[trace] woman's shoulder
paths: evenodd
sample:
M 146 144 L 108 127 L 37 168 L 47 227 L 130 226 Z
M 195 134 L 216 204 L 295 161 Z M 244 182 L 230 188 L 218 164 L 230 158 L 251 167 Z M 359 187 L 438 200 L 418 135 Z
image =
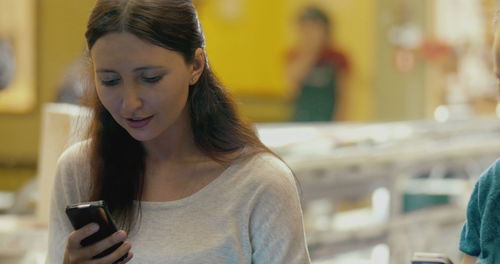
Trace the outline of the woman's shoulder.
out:
M 286 174 L 291 174 L 291 171 L 287 164 L 277 155 L 269 151 L 260 151 L 249 151 L 245 153 L 239 158 L 234 163 L 240 163 L 242 167 L 251 167 L 255 171 L 261 171 L 265 172 L 270 171 L 277 173 Z
M 481 175 L 477 181 L 475 189 L 477 189 L 476 196 L 477 194 L 480 202 L 495 196 L 500 195 L 500 159 L 498 159 L 490 165 Z
M 279 187 L 287 186 L 291 187 L 296 185 L 295 178 L 291 170 L 285 162 L 276 155 L 269 152 L 264 151 L 250 154 L 235 163 L 236 173 L 245 178 L 249 182 L 260 186 Z
M 74 203 L 82 201 L 87 194 L 90 183 L 90 175 L 89 148 L 90 140 L 78 142 L 68 147 L 60 156 L 57 165 L 57 172 L 55 178 L 55 192 L 62 193 L 68 197 L 65 198 L 68 203 Z
M 500 159 L 496 159 L 481 175 L 479 179 L 479 184 L 494 185 L 499 185 L 500 187 Z
M 76 181 L 80 182 L 81 180 L 88 181 L 87 177 L 90 176 L 90 155 L 89 157 L 90 149 L 90 140 L 85 140 L 73 144 L 66 149 L 60 156 L 57 163 L 57 173 L 63 182 L 70 181 Z
M 500 159 L 496 159 L 496 161 L 490 166 L 489 170 L 490 172 L 488 173 L 493 174 L 498 176 L 496 177 L 500 177 Z
M 58 160 L 58 165 L 72 166 L 76 166 L 79 164 L 85 164 L 89 159 L 89 154 L 91 139 L 88 140 L 80 141 L 73 144 L 63 151 Z
M 277 156 L 268 152 L 260 152 L 252 155 L 243 162 L 234 176 L 228 186 L 230 186 L 229 193 L 234 194 L 243 203 L 248 205 L 251 209 L 252 214 L 260 214 L 267 215 L 267 212 L 286 211 L 290 219 L 299 219 L 300 211 L 300 195 L 299 188 L 293 173 L 286 163 Z M 282 218 L 279 222 L 286 221 Z

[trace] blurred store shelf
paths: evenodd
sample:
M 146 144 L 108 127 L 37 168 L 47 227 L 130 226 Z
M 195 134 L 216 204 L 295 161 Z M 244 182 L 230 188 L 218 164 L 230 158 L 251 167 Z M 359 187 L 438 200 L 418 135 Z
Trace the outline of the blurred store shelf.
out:
M 321 123 L 299 124 L 258 124 L 257 130 L 262 141 L 280 155 L 294 171 L 299 181 L 302 194 L 306 232 L 312 259 L 315 264 L 341 264 L 364 263 L 391 264 L 408 263 L 415 252 L 442 252 L 454 258 L 458 256 L 458 237 L 465 215 L 465 207 L 470 191 L 481 172 L 500 155 L 500 122 L 496 119 L 441 122 L 423 121 L 363 124 L 359 123 L 325 124 Z M 42 258 L 47 230 L 36 225 L 45 225 L 48 212 L 47 201 L 57 158 L 60 153 L 69 143 L 75 130 L 81 130 L 76 126 L 85 123 L 80 119 L 88 114 L 84 111 L 63 106 L 48 105 L 45 109 L 41 151 L 48 154 L 40 156 L 39 182 L 44 183 L 38 187 L 41 203 L 36 214 L 37 218 L 24 216 L 0 215 L 0 264 L 14 264 L 35 263 Z M 51 133 L 53 129 L 58 129 L 58 134 Z M 59 148 L 47 148 L 55 145 Z
M 41 227 L 36 223 L 36 219 L 32 216 L 6 215 L 0 215 L 0 264 L 44 264 L 47 247 L 48 232 L 45 227 Z
M 428 121 L 399 122 L 379 124 L 266 124 L 258 126 L 259 135 L 264 142 L 285 159 L 297 176 L 301 184 L 306 230 L 312 259 L 316 263 L 353 263 L 354 258 L 344 258 L 357 252 L 364 252 L 365 259 L 358 263 L 410 263 L 413 252 L 442 252 L 458 259 L 458 236 L 465 217 L 465 208 L 470 191 L 481 172 L 500 155 L 500 124 L 499 119 L 485 119 L 442 122 Z M 354 208 L 348 211 L 340 210 L 339 204 L 358 200 L 370 196 L 372 201 L 366 208 Z M 390 252 L 386 262 L 374 259 L 370 252 L 385 244 Z

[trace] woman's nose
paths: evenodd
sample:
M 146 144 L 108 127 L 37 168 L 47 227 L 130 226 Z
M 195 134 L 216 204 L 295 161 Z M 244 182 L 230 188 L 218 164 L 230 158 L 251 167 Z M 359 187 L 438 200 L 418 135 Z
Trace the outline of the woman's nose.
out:
M 133 112 L 138 109 L 140 109 L 143 105 L 143 101 L 139 93 L 137 88 L 132 85 L 128 85 L 124 90 L 123 96 L 122 107 L 127 113 Z

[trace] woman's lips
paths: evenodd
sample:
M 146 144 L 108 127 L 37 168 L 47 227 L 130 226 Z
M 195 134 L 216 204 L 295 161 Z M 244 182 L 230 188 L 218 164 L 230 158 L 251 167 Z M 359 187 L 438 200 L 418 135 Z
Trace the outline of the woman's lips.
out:
M 127 123 L 131 128 L 138 129 L 142 128 L 148 125 L 148 124 L 151 120 L 154 117 L 152 116 L 148 116 L 150 117 L 140 118 L 128 118 L 126 119 Z

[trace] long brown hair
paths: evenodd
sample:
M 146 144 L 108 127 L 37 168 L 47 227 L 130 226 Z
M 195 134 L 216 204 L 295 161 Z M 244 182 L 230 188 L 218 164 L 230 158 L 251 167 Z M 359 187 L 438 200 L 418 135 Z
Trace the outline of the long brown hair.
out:
M 130 136 L 113 118 L 98 99 L 95 89 L 92 89 L 91 104 L 94 114 L 89 134 L 92 139 L 90 145 L 92 184 L 90 200 L 104 200 L 120 226 L 126 230 L 130 230 L 140 215 L 140 202 L 136 208 L 133 200 L 140 200 L 143 192 L 146 153 L 142 144 Z M 98 0 L 89 19 L 86 35 L 89 52 L 100 37 L 113 32 L 127 32 L 153 44 L 180 53 L 188 64 L 193 61 L 196 49 L 204 47 L 204 39 L 196 12 L 190 0 Z M 243 121 L 237 113 L 234 102 L 218 81 L 206 63 L 203 73 L 197 83 L 189 87 L 188 105 L 192 130 L 195 144 L 203 153 L 219 163 L 230 163 L 226 155 L 250 146 L 254 153 L 269 151 L 260 141 L 249 124 Z

